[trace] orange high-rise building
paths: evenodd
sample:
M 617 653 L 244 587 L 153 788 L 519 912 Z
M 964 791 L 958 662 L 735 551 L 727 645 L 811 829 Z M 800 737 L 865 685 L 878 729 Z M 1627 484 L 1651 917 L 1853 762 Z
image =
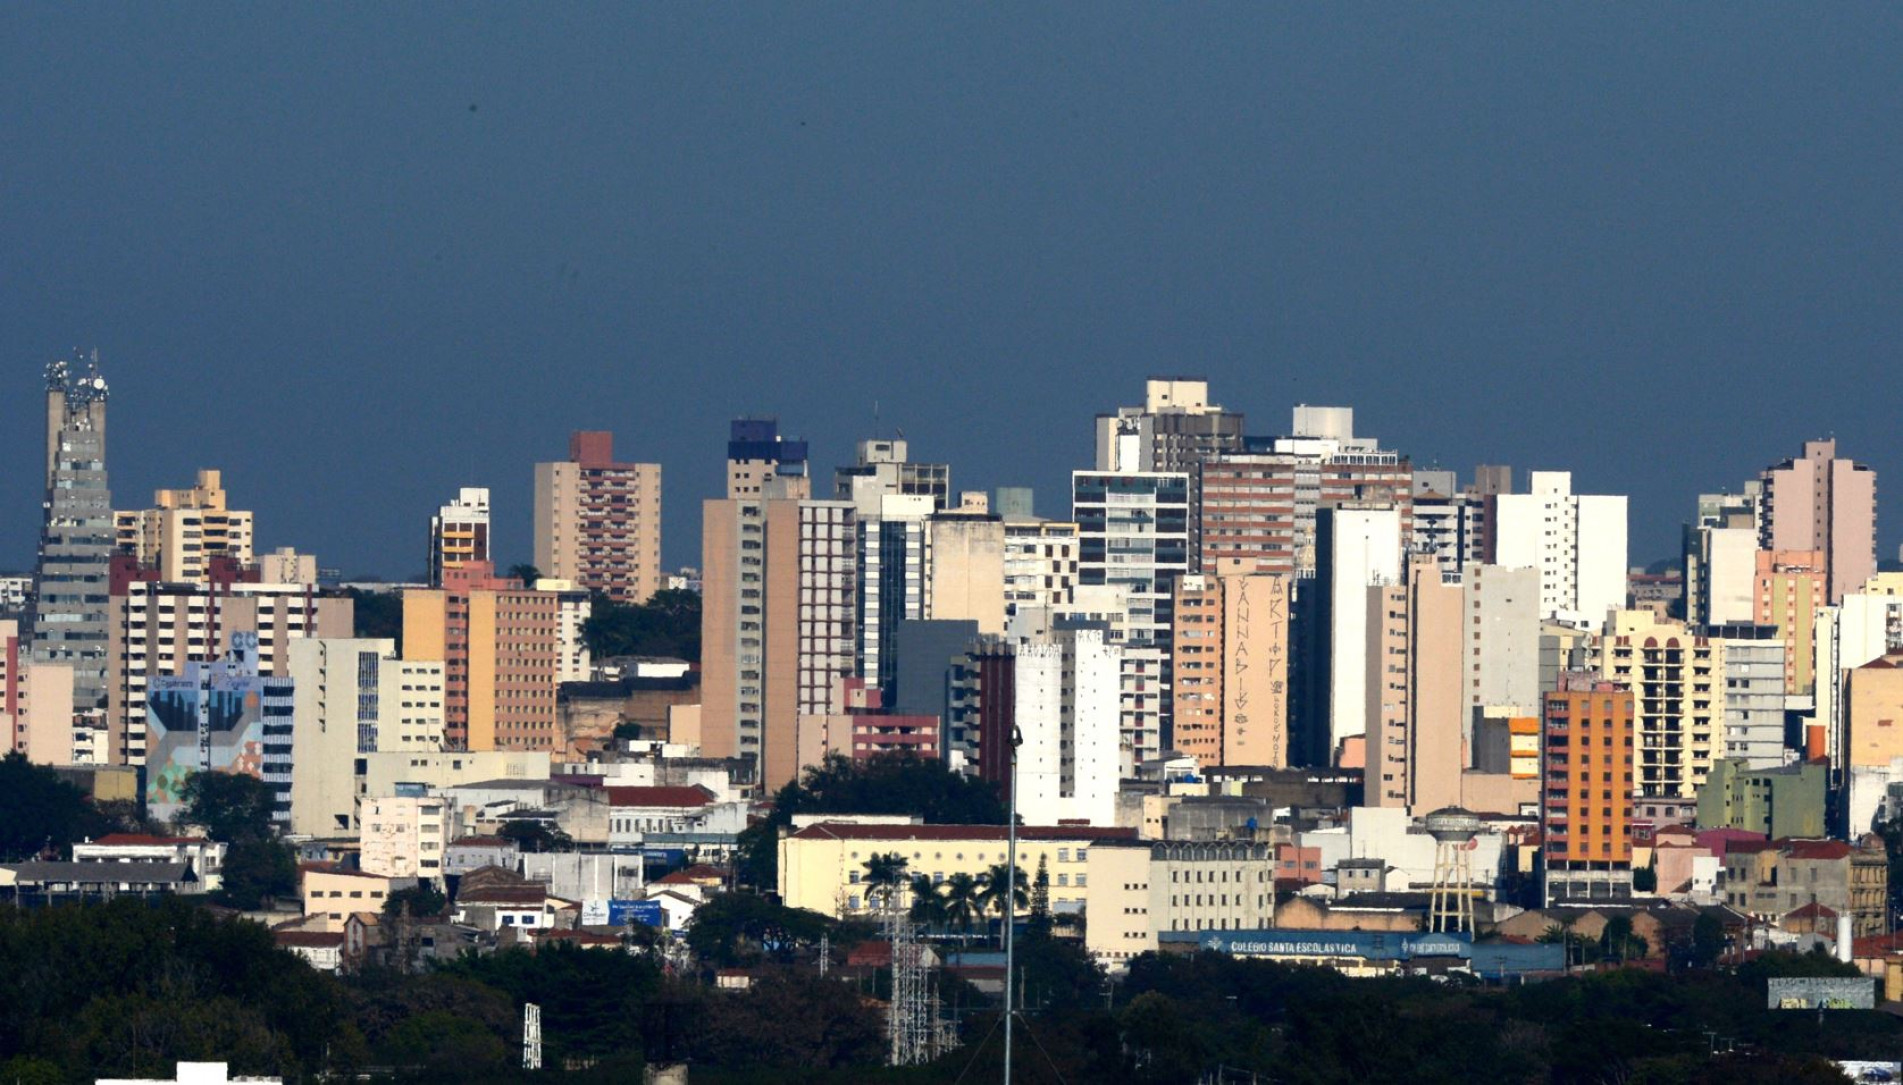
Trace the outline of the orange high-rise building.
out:
M 1559 688 L 1544 695 L 1545 746 L 1542 797 L 1545 879 L 1545 899 L 1628 897 L 1631 892 L 1634 726 L 1634 699 L 1632 691 L 1589 674 L 1562 674 Z

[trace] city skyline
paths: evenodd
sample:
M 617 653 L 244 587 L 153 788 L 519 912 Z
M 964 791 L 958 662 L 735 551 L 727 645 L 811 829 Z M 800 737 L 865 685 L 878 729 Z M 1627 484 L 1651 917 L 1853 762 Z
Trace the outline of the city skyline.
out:
M 493 489 L 498 562 L 529 560 L 532 464 L 558 458 L 571 430 L 614 430 L 623 457 L 666 467 L 666 566 L 696 559 L 696 503 L 718 493 L 725 421 L 764 412 L 812 442 L 818 472 L 850 462 L 853 441 L 903 429 L 920 459 L 951 464 L 955 490 L 1032 485 L 1042 512 L 1063 514 L 1069 471 L 1089 467 L 1092 421 L 1154 373 L 1196 373 L 1259 434 L 1280 431 L 1295 403 L 1355 406 L 1362 428 L 1424 466 L 1571 470 L 1581 492 L 1631 495 L 1634 561 L 1669 557 L 1697 493 L 1734 487 L 1820 436 L 1882 473 L 1900 470 L 1883 395 L 1903 333 L 1890 254 L 1903 242 L 1903 212 L 1886 200 L 1903 158 L 1883 103 L 1898 98 L 1903 24 L 1892 12 L 1729 12 L 1724 35 L 1675 13 L 1532 12 L 1506 6 L 1359 16 L 1289 7 L 1206 13 L 1106 7 L 1089 21 L 1032 12 L 1008 22 L 981 12 L 782 13 L 748 6 L 715 21 L 680 12 L 493 12 L 479 23 L 419 5 L 370 28 L 320 9 L 266 13 L 15 11 L 0 47 L 0 80 L 22 108 L 0 122 L 13 156 L 0 236 L 22 269 L 0 300 L 17 373 L 0 399 L 0 455 L 23 465 L 38 434 L 32 374 L 73 347 L 98 348 L 115 390 L 114 489 L 125 506 L 219 468 L 236 503 L 258 514 L 260 548 L 293 545 L 350 575 L 413 576 L 427 516 L 465 485 Z M 0 567 L 30 567 L 39 498 L 31 474 L 0 474 Z M 1879 557 L 1896 554 L 1896 513 L 1879 525 Z

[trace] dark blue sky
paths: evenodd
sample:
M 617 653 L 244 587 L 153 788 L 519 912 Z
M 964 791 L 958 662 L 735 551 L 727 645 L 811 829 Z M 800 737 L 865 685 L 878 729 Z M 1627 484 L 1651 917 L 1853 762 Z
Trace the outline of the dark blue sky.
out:
M 531 463 L 561 455 L 570 428 L 613 428 L 623 456 L 665 463 L 668 563 L 698 559 L 698 501 L 719 491 L 726 419 L 777 412 L 828 474 L 880 415 L 925 459 L 951 461 L 955 488 L 1034 484 L 1042 511 L 1063 512 L 1068 469 L 1088 465 L 1091 415 L 1136 398 L 1147 372 L 1202 373 L 1257 432 L 1282 432 L 1293 402 L 1353 404 L 1362 428 L 1425 462 L 1571 468 L 1583 490 L 1632 494 L 1634 559 L 1668 554 L 1696 491 L 1729 486 L 1826 431 L 1897 486 L 1903 292 L 1903 17 L 1895 6 L 880 5 L 6 5 L 0 8 L 0 331 L 8 360 L 0 400 L 0 566 L 29 566 L 39 517 L 39 367 L 71 346 L 100 347 L 113 386 L 111 468 L 120 508 L 217 465 L 266 546 L 295 545 L 352 574 L 419 571 L 428 515 L 461 484 L 495 489 L 501 563 L 528 558 Z M 1878 549 L 1895 554 L 1894 515 Z

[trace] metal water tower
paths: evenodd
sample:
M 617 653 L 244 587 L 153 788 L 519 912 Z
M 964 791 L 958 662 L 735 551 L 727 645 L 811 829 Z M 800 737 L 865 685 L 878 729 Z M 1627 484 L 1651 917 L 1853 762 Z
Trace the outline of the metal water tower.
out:
M 1483 827 L 1480 818 L 1472 812 L 1459 807 L 1446 807 L 1427 814 L 1423 819 L 1424 828 L 1436 841 L 1435 875 L 1430 895 L 1428 919 L 1430 931 L 1465 932 L 1472 934 L 1474 930 L 1472 856 L 1477 847 L 1477 838 Z

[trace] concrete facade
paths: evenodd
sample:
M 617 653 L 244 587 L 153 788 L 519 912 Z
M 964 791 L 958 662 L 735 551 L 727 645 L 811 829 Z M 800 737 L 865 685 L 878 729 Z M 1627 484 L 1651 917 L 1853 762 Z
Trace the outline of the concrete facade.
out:
M 195 487 L 155 491 L 152 509 L 114 512 L 117 550 L 132 555 L 140 565 L 155 569 L 162 581 L 202 583 L 207 580 L 210 558 L 222 557 L 244 566 L 254 561 L 253 513 L 229 509 L 219 470 L 199 470 Z
M 660 464 L 616 462 L 611 432 L 584 431 L 571 434 L 568 460 L 536 464 L 534 479 L 534 553 L 536 567 L 547 577 L 570 580 L 587 591 L 599 591 L 618 603 L 641 604 L 661 588 L 662 469 Z
M 1541 576 L 1541 617 L 1557 617 L 1592 628 L 1604 623 L 1607 612 L 1623 607 L 1626 596 L 1627 554 L 1627 499 L 1622 496 L 1573 495 L 1570 472 L 1532 471 L 1529 494 L 1502 494 L 1495 497 L 1493 565 L 1537 568 Z

